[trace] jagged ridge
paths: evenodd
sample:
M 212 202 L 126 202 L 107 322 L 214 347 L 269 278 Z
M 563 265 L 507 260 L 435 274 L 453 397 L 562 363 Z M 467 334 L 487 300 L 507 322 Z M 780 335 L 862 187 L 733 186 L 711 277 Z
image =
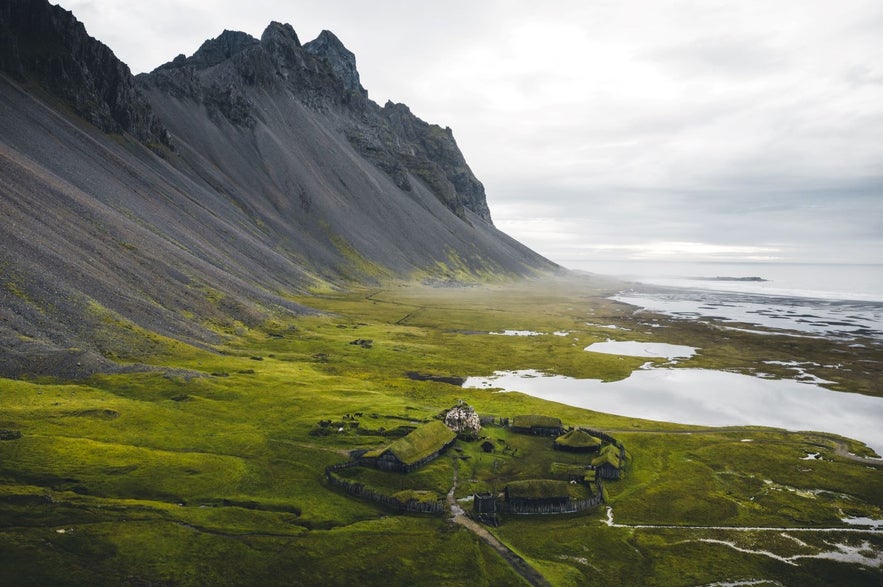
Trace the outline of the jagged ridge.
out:
M 492 227 L 481 184 L 473 177 L 449 130 L 422 122 L 401 105 L 376 106 L 360 85 L 353 55 L 329 32 L 302 47 L 292 27 L 273 22 L 259 40 L 230 30 L 207 42 L 190 58 L 181 56 L 135 82 L 111 51 L 90 37 L 72 15 L 41 0 L 13 0 L 0 8 L 0 58 L 5 74 L 0 75 L 0 242 L 0 374 L 37 373 L 74 376 L 116 368 L 115 360 L 141 357 L 164 344 L 157 334 L 200 345 L 218 343 L 221 332 L 259 323 L 274 313 L 307 311 L 286 299 L 290 294 L 389 277 L 435 276 L 445 278 L 532 275 L 555 266 Z
M 265 29 L 260 41 L 244 33 L 225 30 L 218 38 L 207 41 L 189 59 L 182 55 L 152 72 L 138 77 L 138 81 L 149 94 L 153 89 L 179 98 L 186 97 L 202 104 L 215 119 L 222 117 L 236 125 L 252 128 L 262 116 L 247 94 L 249 88 L 285 90 L 313 109 L 320 111 L 344 111 L 350 119 L 343 130 L 350 141 L 359 152 L 391 177 L 399 188 L 410 193 L 414 176 L 424 182 L 442 203 L 463 219 L 467 208 L 485 222 L 492 223 L 483 186 L 469 168 L 453 137 L 451 129 L 428 124 L 412 114 L 405 105 L 389 102 L 382 108 L 368 98 L 368 92 L 361 86 L 354 56 L 333 33 L 324 30 L 315 40 L 302 45 L 292 26 L 273 22 Z

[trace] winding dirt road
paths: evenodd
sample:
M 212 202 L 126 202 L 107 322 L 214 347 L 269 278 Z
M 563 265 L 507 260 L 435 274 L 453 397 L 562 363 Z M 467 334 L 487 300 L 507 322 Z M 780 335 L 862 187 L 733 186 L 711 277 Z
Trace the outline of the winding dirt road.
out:
M 447 496 L 447 500 L 452 516 L 451 520 L 455 523 L 462 526 L 475 534 L 501 555 L 514 570 L 530 584 L 535 587 L 552 587 L 542 574 L 532 567 L 521 557 L 500 541 L 483 527 L 466 516 L 464 511 L 457 502 L 454 496 L 457 487 L 458 477 L 457 466 L 454 467 L 453 485 Z

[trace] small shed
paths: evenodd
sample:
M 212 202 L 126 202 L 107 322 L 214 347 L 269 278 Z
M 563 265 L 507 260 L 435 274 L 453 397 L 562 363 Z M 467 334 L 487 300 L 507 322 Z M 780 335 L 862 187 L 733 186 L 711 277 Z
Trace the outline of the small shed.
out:
M 439 456 L 455 442 L 457 434 L 440 421 L 436 420 L 419 427 L 414 430 L 406 436 L 395 441 L 387 447 L 366 452 L 360 457 L 360 462 L 388 471 L 409 472 L 418 468 L 430 462 Z
M 583 429 L 577 428 L 566 433 L 556 438 L 553 446 L 555 450 L 569 451 L 574 452 L 595 452 L 599 451 L 602 445 L 602 440 L 592 435 Z
M 493 493 L 489 492 L 483 492 L 481 493 L 475 493 L 473 497 L 473 511 L 480 516 L 483 515 L 494 515 L 496 511 L 496 499 Z
M 557 418 L 543 415 L 521 415 L 512 417 L 510 428 L 515 432 L 545 436 L 560 436 L 563 432 L 563 426 L 561 420 Z
M 591 461 L 591 465 L 596 472 L 597 476 L 603 479 L 620 479 L 622 475 L 623 460 L 622 449 L 610 445 L 606 445 L 601 451 L 599 455 Z

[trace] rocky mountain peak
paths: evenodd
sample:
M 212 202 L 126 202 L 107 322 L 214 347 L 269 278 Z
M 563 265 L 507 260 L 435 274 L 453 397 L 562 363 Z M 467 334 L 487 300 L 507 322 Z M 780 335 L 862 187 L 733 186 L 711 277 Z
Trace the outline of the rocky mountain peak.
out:
M 335 111 L 341 116 L 337 124 L 356 151 L 389 176 L 397 187 L 415 197 L 421 184 L 458 217 L 469 223 L 475 219 L 492 226 L 483 186 L 470 170 L 449 129 L 427 123 L 414 115 L 406 105 L 389 102 L 382 108 L 368 99 L 368 93 L 361 85 L 355 57 L 332 32 L 324 30 L 314 40 L 302 45 L 292 25 L 271 21 L 258 42 L 247 34 L 228 31 L 202 45 L 194 56 L 188 59 L 180 57 L 150 73 L 138 78 L 152 100 L 162 100 L 161 94 L 189 99 L 204 106 L 210 117 L 217 121 L 225 120 L 239 127 L 256 128 L 264 117 L 263 111 L 256 106 L 263 98 L 254 88 L 270 88 L 287 94 L 316 113 Z
M 106 132 L 130 134 L 146 144 L 170 144 L 169 135 L 156 118 L 151 107 L 137 88 L 129 67 L 120 61 L 107 46 L 88 35 L 84 26 L 70 12 L 42 0 L 4 0 L 0 5 L 0 70 L 19 81 L 34 81 L 51 94 L 70 105 L 77 114 Z
M 199 69 L 214 66 L 226 60 L 248 48 L 259 43 L 258 40 L 244 32 L 225 30 L 216 38 L 205 41 L 191 58 L 191 63 Z
M 303 46 L 305 51 L 327 61 L 333 72 L 343 83 L 347 90 L 367 95 L 367 93 L 361 85 L 358 70 L 357 72 L 355 55 L 345 47 L 341 41 L 331 31 L 323 30 L 317 38 Z
M 301 48 L 301 43 L 295 31 L 291 25 L 287 23 L 283 24 L 273 20 L 266 28 L 262 34 L 260 42 L 266 47 L 276 44 L 281 45 L 287 45 L 292 47 Z

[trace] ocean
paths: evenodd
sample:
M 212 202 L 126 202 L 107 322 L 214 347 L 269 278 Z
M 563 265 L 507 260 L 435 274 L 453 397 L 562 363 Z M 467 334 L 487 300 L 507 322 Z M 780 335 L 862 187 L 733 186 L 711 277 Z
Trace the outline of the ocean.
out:
M 581 265 L 578 269 L 619 278 L 628 282 L 612 299 L 680 319 L 706 319 L 736 330 L 801 337 L 825 337 L 856 349 L 883 345 L 883 265 L 825 265 L 754 263 L 676 263 L 601 262 Z M 708 426 L 757 425 L 797 430 L 819 430 L 859 439 L 883 455 L 883 398 L 829 390 L 821 386 L 826 382 L 808 372 L 816 363 L 790 362 L 796 372 L 794 379 L 773 379 L 760 373 L 752 375 L 695 368 L 646 365 L 621 381 L 574 379 L 548 372 L 526 371 L 497 372 L 488 377 L 468 377 L 464 387 L 518 391 L 553 401 L 609 413 L 656 420 Z M 589 345 L 585 351 L 642 356 L 689 358 L 697 348 L 630 341 L 610 341 Z
M 624 288 L 614 299 L 653 311 L 684 319 L 705 318 L 761 327 L 765 330 L 783 331 L 806 336 L 820 336 L 847 339 L 863 336 L 883 344 L 883 265 L 786 264 L 764 263 L 595 262 L 581 265 L 578 269 L 618 277 L 635 285 Z
M 573 269 L 620 277 L 627 280 L 663 286 L 772 295 L 776 296 L 855 301 L 883 302 L 883 264 L 825 264 L 760 262 L 756 263 L 631 261 L 585 261 L 566 265 Z M 763 281 L 744 281 L 724 280 L 719 278 L 759 278 Z

